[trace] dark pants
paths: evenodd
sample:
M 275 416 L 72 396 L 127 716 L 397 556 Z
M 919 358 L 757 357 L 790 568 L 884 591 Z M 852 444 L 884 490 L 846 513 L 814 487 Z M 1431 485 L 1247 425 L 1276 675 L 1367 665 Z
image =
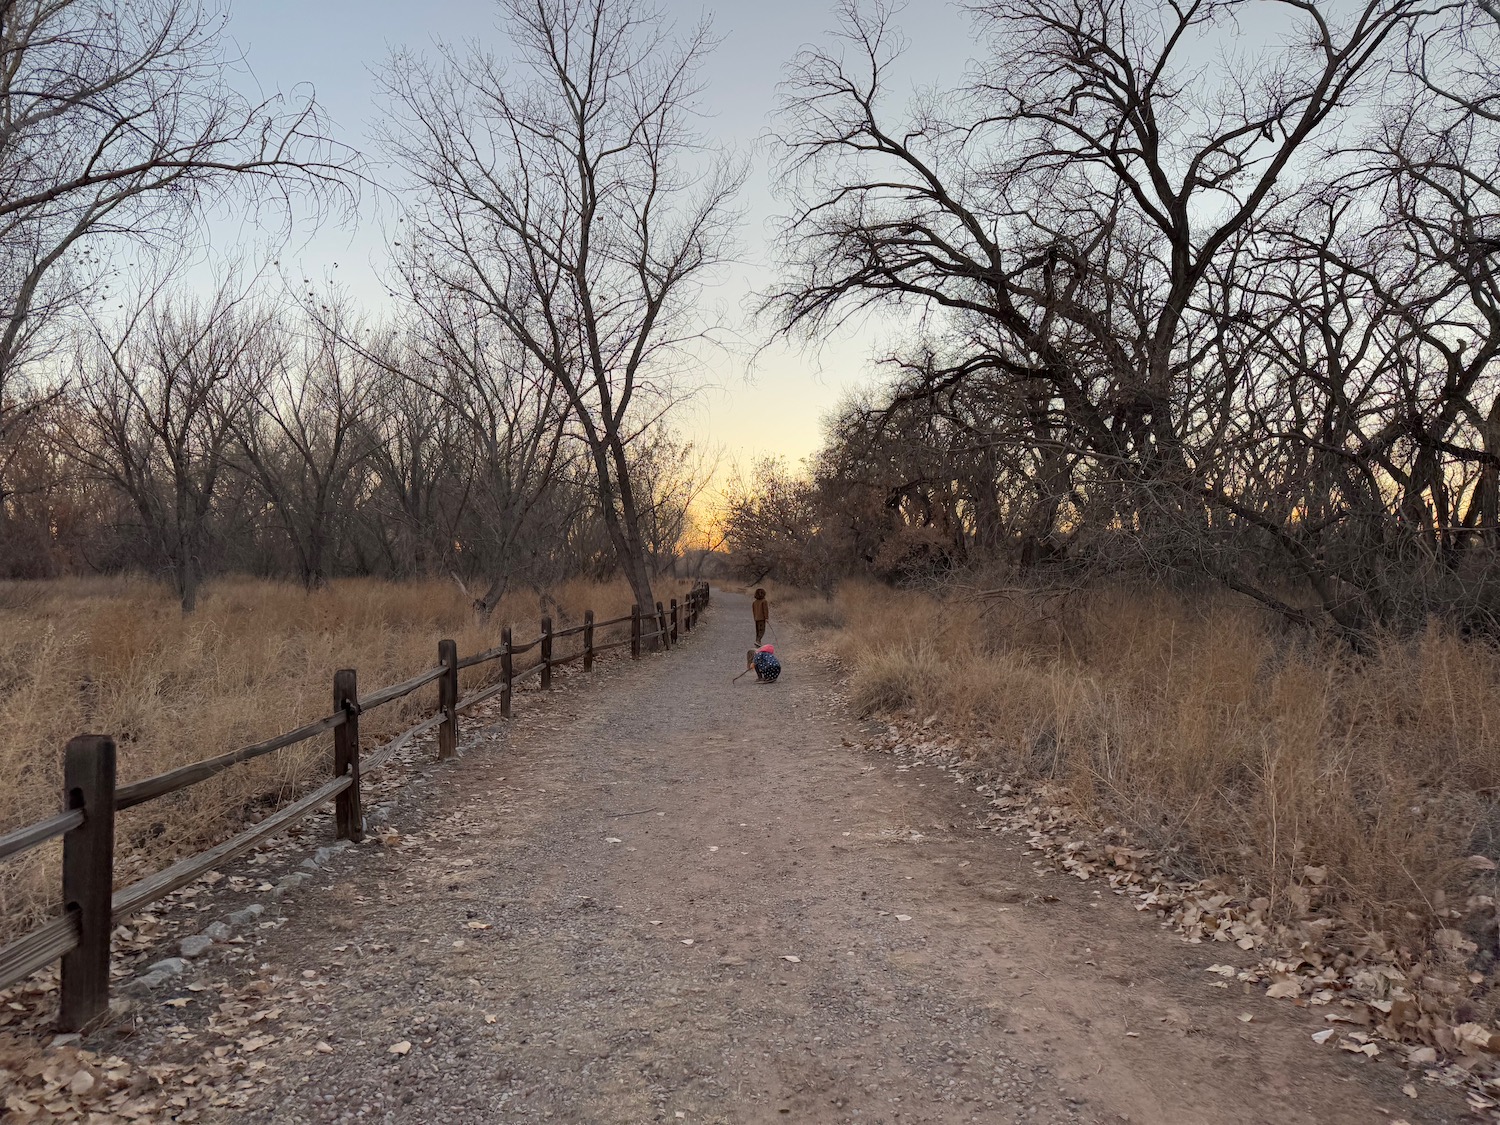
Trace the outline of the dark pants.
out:
M 755 642 L 758 647 L 761 644 L 767 627 L 767 621 L 755 621 Z

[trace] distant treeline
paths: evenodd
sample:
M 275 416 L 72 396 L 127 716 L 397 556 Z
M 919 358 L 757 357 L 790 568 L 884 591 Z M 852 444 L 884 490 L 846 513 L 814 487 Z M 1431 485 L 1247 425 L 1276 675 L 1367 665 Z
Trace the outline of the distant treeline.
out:
M 127 569 L 171 578 L 189 608 L 202 577 L 228 571 L 294 579 L 312 588 L 337 575 L 456 576 L 492 605 L 503 590 L 488 590 L 494 580 L 548 585 L 576 576 L 602 578 L 618 573 L 614 550 L 601 523 L 582 444 L 569 438 L 567 414 L 490 342 L 474 338 L 462 356 L 444 349 L 425 320 L 399 330 L 348 329 L 324 313 L 267 306 L 226 292 L 206 301 L 160 292 L 132 316 L 78 339 L 63 386 L 33 407 L 7 467 L 8 493 L 0 539 L 0 578 L 30 578 Z M 631 466 L 642 500 L 642 522 L 653 573 L 677 570 L 689 504 L 701 484 L 690 449 L 660 425 L 631 442 Z

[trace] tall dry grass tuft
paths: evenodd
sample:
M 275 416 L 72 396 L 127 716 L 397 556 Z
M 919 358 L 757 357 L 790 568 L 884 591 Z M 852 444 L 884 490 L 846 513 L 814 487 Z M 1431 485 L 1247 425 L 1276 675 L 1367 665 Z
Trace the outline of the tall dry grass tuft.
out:
M 1350 921 L 1412 940 L 1442 922 L 1440 914 L 1463 889 L 1462 861 L 1476 851 L 1500 860 L 1500 817 L 1492 800 L 1500 783 L 1500 655 L 1491 645 L 1466 641 L 1435 625 L 1417 638 L 1386 640 L 1364 655 L 1284 633 L 1257 610 L 1224 598 L 1188 599 L 1123 590 L 1051 595 L 1022 592 L 975 602 L 852 584 L 818 612 L 837 623 L 829 642 L 849 673 L 852 698 L 864 710 L 934 715 L 971 735 L 976 755 L 1003 771 L 1064 785 L 1082 811 L 1104 825 L 1119 825 L 1175 857 L 1191 874 L 1230 876 L 1251 892 L 1285 904 L 1309 865 L 1328 866 L 1341 911 Z
M 120 782 L 133 781 L 267 737 L 330 712 L 333 674 L 340 667 L 356 667 L 365 693 L 435 665 L 438 639 L 452 637 L 463 656 L 498 645 L 501 624 L 512 623 L 521 643 L 537 635 L 542 608 L 535 594 L 508 596 L 487 625 L 479 623 L 462 594 L 450 583 L 343 580 L 317 591 L 266 581 L 231 579 L 208 586 L 195 615 L 183 616 L 169 590 L 142 579 L 119 578 L 0 584 L 0 832 L 44 817 L 60 807 L 62 747 L 80 732 L 111 733 L 118 742 Z M 120 814 L 117 831 L 117 883 L 127 882 L 226 835 L 257 807 L 278 804 L 330 770 L 329 740 L 324 737 L 234 768 L 183 793 Z M 54 844 L 0 865 L 0 941 L 56 909 L 58 846 Z M 553 590 L 548 604 L 558 629 L 579 623 L 586 607 L 603 620 L 630 612 L 628 587 L 578 582 Z M 360 726 L 367 744 L 395 733 L 435 705 L 435 686 L 365 716 Z M 464 673 L 463 691 L 497 672 L 493 664 Z

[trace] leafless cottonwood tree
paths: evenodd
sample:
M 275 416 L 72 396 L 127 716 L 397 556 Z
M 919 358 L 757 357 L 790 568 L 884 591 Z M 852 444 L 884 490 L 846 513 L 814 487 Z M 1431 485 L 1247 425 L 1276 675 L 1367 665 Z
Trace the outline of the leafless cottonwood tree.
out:
M 462 453 L 469 445 L 465 425 L 458 415 L 422 384 L 401 373 L 408 366 L 398 340 L 380 342 L 380 360 L 377 364 L 377 405 L 373 411 L 374 453 L 370 462 L 375 484 L 370 503 L 361 506 L 362 523 L 386 572 L 401 575 L 427 575 L 451 568 L 453 548 L 467 507 L 467 472 L 455 474 L 454 465 L 467 465 Z M 376 568 L 366 561 L 365 570 Z
M 314 102 L 248 101 L 235 93 L 223 41 L 225 14 L 194 0 L 0 0 L 0 537 L 6 516 L 4 467 L 19 438 L 18 428 L 42 394 L 26 373 L 63 347 L 55 328 L 99 285 L 114 244 L 122 239 L 153 246 L 179 243 L 191 216 L 233 191 L 248 205 L 277 204 L 284 221 L 293 198 L 322 205 L 345 191 L 354 164 L 350 154 L 330 142 Z
M 813 332 L 858 310 L 896 306 L 927 315 L 933 339 L 906 355 L 893 404 L 977 405 L 977 425 L 952 429 L 953 450 L 995 445 L 1005 503 L 1030 503 L 1003 523 L 1031 534 L 1132 543 L 1156 565 L 1211 574 L 1299 619 L 1304 598 L 1350 633 L 1403 614 L 1387 585 L 1408 543 L 1431 554 L 1466 457 L 1475 470 L 1489 455 L 1462 431 L 1487 419 L 1494 373 L 1490 308 L 1493 138 L 1475 79 L 1492 33 L 1471 8 L 1373 0 L 1349 6 L 1267 0 L 1202 0 L 1183 4 L 971 2 L 982 52 L 962 86 L 893 106 L 887 78 L 899 48 L 888 7 L 847 3 L 836 47 L 806 51 L 792 68 L 783 134 L 793 212 L 783 234 L 789 283 L 767 302 L 784 332 Z M 1242 20 L 1278 21 L 1286 32 L 1274 47 L 1204 66 L 1205 54 Z M 958 492 L 963 535 L 981 519 L 980 500 Z M 1423 57 L 1427 87 L 1407 64 Z
M 547 373 L 532 353 L 507 334 L 486 305 L 428 275 L 420 262 L 408 262 L 405 271 L 410 318 L 408 347 L 399 373 L 418 383 L 462 423 L 474 456 L 469 501 L 480 517 L 475 530 L 485 540 L 475 556 L 484 560 L 483 591 L 473 602 L 482 616 L 490 614 L 505 594 L 524 555 L 537 555 L 537 540 L 570 521 L 558 511 L 572 466 L 564 442 L 569 415 L 560 382 Z
M 732 224 L 731 200 L 743 176 L 739 167 L 705 154 L 693 129 L 697 74 L 710 45 L 705 28 L 676 39 L 658 14 L 636 0 L 507 0 L 502 6 L 514 56 L 509 69 L 491 54 L 446 50 L 436 65 L 405 54 L 394 59 L 387 72 L 388 90 L 401 115 L 390 148 L 420 189 L 421 203 L 410 215 L 419 254 L 435 283 L 474 302 L 564 394 L 574 428 L 588 451 L 601 518 L 638 602 L 652 604 L 651 578 L 628 451 L 632 440 L 662 407 L 684 359 L 683 345 L 700 331 L 695 303 L 700 280 L 723 257 Z
M 670 574 L 675 577 L 694 507 L 702 497 L 717 469 L 717 461 L 674 433 L 662 422 L 637 437 L 631 452 L 630 474 L 641 500 L 640 516 L 643 536 L 653 575 Z
M 265 372 L 253 359 L 267 346 L 266 333 L 273 318 L 225 286 L 205 302 L 159 290 L 137 303 L 136 312 L 121 325 L 96 324 L 92 342 L 80 345 L 74 372 L 80 421 L 68 435 L 70 455 L 99 481 L 115 487 L 129 502 L 154 553 L 149 562 L 168 571 L 185 613 L 194 611 L 204 570 L 204 558 L 220 483 L 227 470 L 237 430 L 247 409 L 264 391 Z
M 236 436 L 234 455 L 270 504 L 296 556 L 300 580 L 310 590 L 325 583 L 338 538 L 352 515 L 366 465 L 375 455 L 376 435 L 371 422 L 379 385 L 366 358 L 343 342 L 337 326 L 310 319 L 298 325 L 281 316 L 263 326 L 253 352 L 244 356 L 244 364 L 256 369 L 249 380 L 256 393 L 246 409 L 230 417 Z

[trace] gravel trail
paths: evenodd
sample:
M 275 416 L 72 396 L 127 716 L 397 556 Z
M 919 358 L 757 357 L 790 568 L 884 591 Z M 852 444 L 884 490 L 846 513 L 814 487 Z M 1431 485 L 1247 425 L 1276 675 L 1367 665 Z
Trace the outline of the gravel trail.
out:
M 519 702 L 515 724 L 470 733 L 464 756 L 395 813 L 392 836 L 346 852 L 286 905 L 287 916 L 233 972 L 306 994 L 278 1015 L 285 1033 L 256 1053 L 258 1089 L 247 1106 L 203 1119 L 242 1122 L 898 1123 L 936 1122 L 1339 1123 L 1459 1121 L 1451 1095 L 1425 1088 L 1415 1102 L 1400 1094 L 1401 1070 L 1312 1045 L 1319 1021 L 1287 1003 L 1210 987 L 1223 947 L 1189 947 L 1113 896 L 1037 867 L 1011 840 L 980 830 L 981 801 L 934 766 L 912 766 L 852 748 L 867 731 L 841 706 L 833 673 L 800 655 L 796 632 L 779 622 L 787 671 L 778 685 L 732 684 L 752 630 L 747 599 L 719 593 L 699 630 L 672 652 Z

